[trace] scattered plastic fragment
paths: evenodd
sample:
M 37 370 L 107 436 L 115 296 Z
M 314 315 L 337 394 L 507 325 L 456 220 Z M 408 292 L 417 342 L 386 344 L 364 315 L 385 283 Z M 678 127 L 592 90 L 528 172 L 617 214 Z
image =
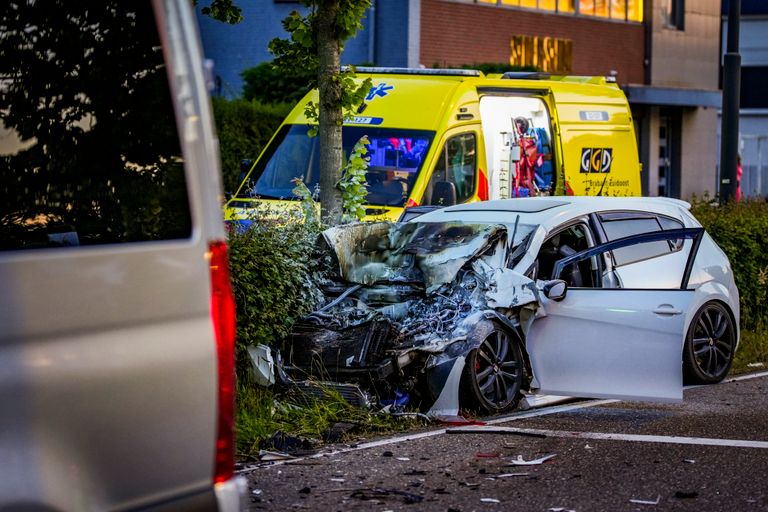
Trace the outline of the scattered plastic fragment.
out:
M 252 492 L 253 495 L 261 495 L 263 491 L 260 489 L 254 489 Z
M 406 457 L 397 457 L 396 460 L 401 461 L 410 461 L 410 458 Z
M 260 450 L 258 454 L 259 460 L 264 461 L 272 461 L 287 460 L 295 458 L 288 453 L 273 451 L 264 450 Z
M 748 362 L 747 367 L 754 368 L 759 368 L 764 366 L 766 365 L 762 362 L 755 362 L 753 363 L 749 363 Z
M 583 447 L 586 449 L 593 449 L 593 447 L 591 445 L 587 444 Z
M 564 507 L 553 507 L 548 509 L 548 512 L 577 512 L 573 509 L 567 509 Z
M 379 402 L 382 407 L 390 406 L 390 411 L 395 412 L 402 409 L 409 403 L 410 397 L 407 392 L 402 392 L 398 389 L 396 389 L 394 398 L 382 400 Z
M 270 347 L 266 345 L 260 344 L 255 346 L 249 345 L 247 350 L 251 359 L 251 363 L 250 373 L 255 383 L 261 386 L 268 387 L 275 383 L 274 359 L 273 359 Z
M 629 502 L 631 503 L 645 505 L 650 505 L 654 506 L 659 504 L 661 497 L 659 494 L 656 499 L 657 500 L 650 500 L 630 499 Z
M 492 503 L 496 504 L 500 503 L 500 500 L 493 498 L 481 498 L 480 501 L 484 503 Z
M 496 475 L 496 478 L 504 478 L 517 477 L 528 476 L 531 474 L 526 472 L 527 473 L 507 473 Z
M 539 465 L 548 460 L 554 458 L 557 454 L 550 454 L 537 459 L 534 459 L 529 461 L 525 461 L 522 457 L 522 455 L 518 455 L 517 458 L 510 460 L 510 465 Z
M 330 478 L 329 480 L 333 482 L 336 482 L 341 483 L 345 482 L 345 479 L 343 478 Z
M 468 419 L 461 416 L 435 416 L 434 419 L 439 423 L 451 426 L 485 426 L 485 423 L 481 421 Z
M 684 459 L 683 461 L 684 463 L 693 464 L 696 462 L 694 459 Z
M 675 498 L 682 499 L 692 499 L 698 497 L 698 492 L 694 491 L 676 491 L 675 496 Z

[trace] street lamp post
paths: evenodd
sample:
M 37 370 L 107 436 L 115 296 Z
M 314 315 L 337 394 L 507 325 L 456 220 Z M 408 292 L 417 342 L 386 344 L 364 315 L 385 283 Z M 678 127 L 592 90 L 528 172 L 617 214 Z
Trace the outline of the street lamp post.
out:
M 737 184 L 737 168 L 739 133 L 740 74 L 741 60 L 739 52 L 739 24 L 741 0 L 730 0 L 727 29 L 727 47 L 723 63 L 723 79 L 721 131 L 720 174 L 719 201 L 723 203 L 734 200 Z

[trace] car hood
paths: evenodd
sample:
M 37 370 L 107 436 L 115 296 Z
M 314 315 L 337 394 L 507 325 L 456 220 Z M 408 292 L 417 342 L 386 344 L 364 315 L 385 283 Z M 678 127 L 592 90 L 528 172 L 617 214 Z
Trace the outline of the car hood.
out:
M 528 278 L 506 267 L 506 255 L 513 247 L 508 247 L 514 238 L 508 234 L 508 228 L 501 224 L 472 224 L 452 221 L 432 223 L 361 223 L 331 228 L 323 232 L 323 237 L 336 256 L 340 277 L 345 281 L 366 286 L 407 284 L 424 288 L 426 297 L 453 292 L 461 271 L 468 271 L 477 276 L 484 291 L 484 306 L 492 308 L 507 308 L 538 301 L 538 294 L 533 282 Z M 523 240 L 518 239 L 513 245 L 521 245 Z

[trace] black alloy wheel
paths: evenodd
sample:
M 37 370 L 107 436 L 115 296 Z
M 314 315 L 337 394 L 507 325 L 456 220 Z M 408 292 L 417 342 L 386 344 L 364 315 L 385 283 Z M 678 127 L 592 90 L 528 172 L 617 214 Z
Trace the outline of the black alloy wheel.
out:
M 736 345 L 736 332 L 730 315 L 727 309 L 719 302 L 710 302 L 703 305 L 695 315 L 689 327 L 684 346 L 683 363 L 684 378 L 687 383 L 708 384 L 720 382 L 727 374 L 732 364 Z
M 481 344 L 467 355 L 462 384 L 462 405 L 470 409 L 492 414 L 511 409 L 516 405 L 521 396 L 521 390 L 525 372 L 525 367 L 520 345 L 507 331 L 490 322 L 475 334 L 484 334 Z

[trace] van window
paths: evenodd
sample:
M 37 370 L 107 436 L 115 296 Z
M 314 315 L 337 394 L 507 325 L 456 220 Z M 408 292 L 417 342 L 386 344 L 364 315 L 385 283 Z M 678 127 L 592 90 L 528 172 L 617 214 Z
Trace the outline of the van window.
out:
M 433 172 L 426 190 L 424 204 L 438 204 L 439 200 L 432 195 L 438 182 L 448 182 L 454 185 L 456 193 L 456 203 L 465 202 L 473 196 L 475 190 L 476 176 L 476 137 L 474 133 L 466 133 L 449 138 L 439 155 Z
M 187 238 L 192 233 L 183 163 L 164 62 L 150 2 L 23 2 L 10 3 L 0 27 L 0 46 L 3 57 L 3 77 L 0 98 L 0 250 L 40 248 Z
M 420 171 L 435 132 L 426 131 L 348 126 L 343 126 L 343 148 L 345 159 L 361 137 L 367 136 L 371 144 L 367 145 L 370 162 L 366 177 L 368 185 L 367 203 L 374 205 L 396 206 L 403 207 Z M 316 190 L 319 185 L 319 141 L 317 137 L 309 137 L 307 125 L 286 125 L 281 128 L 239 191 L 237 198 L 293 199 L 293 178 L 301 178 L 311 190 Z

